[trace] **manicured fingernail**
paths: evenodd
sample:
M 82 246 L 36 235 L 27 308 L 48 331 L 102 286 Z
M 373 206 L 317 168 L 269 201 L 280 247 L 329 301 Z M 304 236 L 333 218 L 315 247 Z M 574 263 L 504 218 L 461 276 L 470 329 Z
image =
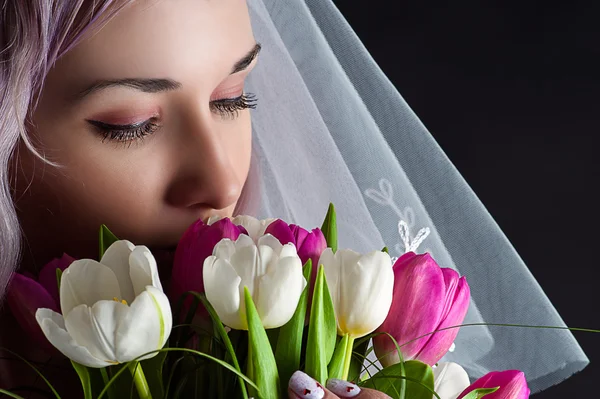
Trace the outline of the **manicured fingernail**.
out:
M 305 399 L 321 399 L 325 396 L 325 392 L 323 388 L 316 381 L 306 374 L 300 371 L 296 371 L 292 376 L 289 383 L 289 388 L 300 398 Z
M 356 385 L 350 382 L 342 380 L 336 379 L 329 379 L 327 382 L 327 388 L 335 394 L 342 398 L 352 398 L 358 395 L 362 390 Z

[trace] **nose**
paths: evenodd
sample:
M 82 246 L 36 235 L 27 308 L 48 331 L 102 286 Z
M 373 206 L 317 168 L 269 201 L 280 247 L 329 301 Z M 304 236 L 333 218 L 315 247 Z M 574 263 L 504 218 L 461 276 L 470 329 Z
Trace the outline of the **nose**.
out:
M 217 131 L 201 124 L 196 124 L 195 128 L 188 127 L 188 133 L 180 135 L 184 137 L 178 147 L 174 160 L 178 165 L 177 171 L 167 191 L 167 201 L 171 206 L 180 207 L 207 208 L 218 210 L 228 208 L 236 203 L 241 193 L 244 182 L 239 180 L 237 172 L 231 158 L 231 149 L 221 140 Z

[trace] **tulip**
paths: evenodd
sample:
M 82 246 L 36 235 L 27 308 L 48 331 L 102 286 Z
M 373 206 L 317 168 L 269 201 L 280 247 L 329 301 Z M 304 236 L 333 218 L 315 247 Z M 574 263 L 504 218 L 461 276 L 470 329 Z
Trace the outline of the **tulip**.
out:
M 458 333 L 458 327 L 430 334 L 437 330 L 461 324 L 467 312 L 470 298 L 470 289 L 464 277 L 460 277 L 456 271 L 448 268 L 440 268 L 429 254 L 416 255 L 410 251 L 398 259 L 394 266 L 395 281 L 393 302 L 388 317 L 377 331 L 390 333 L 401 347 L 402 354 L 405 360 L 416 359 L 433 366 L 441 359 L 451 346 Z M 396 363 L 400 360 L 394 342 L 384 333 L 374 337 L 375 352 L 384 366 Z
M 300 296 L 307 283 L 302 272 L 302 264 L 293 244 L 282 245 L 277 239 L 270 235 L 265 235 L 259 238 L 257 244 L 249 235 L 241 234 L 236 241 L 224 239 L 217 244 L 214 250 L 214 254 L 205 260 L 203 273 L 205 290 L 207 298 L 224 324 L 234 329 L 248 330 L 245 310 L 244 285 L 248 288 L 263 324 L 265 328 L 277 328 L 287 323 L 295 312 Z
M 247 215 L 239 215 L 231 219 L 231 222 L 236 225 L 243 227 L 246 231 L 249 236 L 255 241 L 253 242 L 258 242 L 259 238 L 266 234 L 265 232 L 269 225 L 277 219 L 272 218 L 268 218 L 263 220 L 256 219 L 255 217 Z M 216 215 L 209 218 L 207 222 L 210 225 L 222 219 L 222 217 Z
M 529 398 L 530 392 L 524 373 L 518 370 L 508 370 L 506 371 L 500 371 L 491 372 L 480 378 L 461 393 L 458 399 L 462 398 L 475 389 L 501 387 L 495 392 L 484 397 L 487 399 L 525 399 Z
M 328 287 L 332 298 L 337 324 L 338 334 L 343 336 L 347 334 L 352 340 L 367 335 L 379 327 L 385 319 L 390 308 L 394 284 L 394 276 L 390 257 L 386 252 L 375 251 L 362 255 L 351 250 L 345 249 L 339 250 L 334 254 L 331 248 L 327 248 L 320 257 L 319 264 L 323 265 Z
M 311 275 L 310 288 L 314 286 L 319 265 L 318 262 L 321 255 L 327 246 L 326 240 L 323 234 L 319 228 L 315 228 L 310 232 L 297 225 L 287 223 L 279 219 L 277 219 L 270 224 L 265 230 L 265 234 L 271 234 L 279 240 L 283 244 L 292 243 L 296 246 L 298 254 L 303 265 L 311 258 L 313 269 Z M 312 288 L 309 291 L 309 302 L 312 297 Z
M 309 258 L 314 266 L 318 265 L 318 261 L 322 253 L 328 245 L 323 234 L 318 227 L 309 232 L 301 227 L 293 224 L 289 224 L 279 219 L 277 219 L 267 226 L 264 234 L 270 234 L 279 240 L 282 244 L 293 243 L 297 249 L 298 254 L 303 264 L 305 264 Z
M 442 362 L 433 368 L 434 380 L 434 391 L 438 394 L 441 399 L 457 399 L 460 394 L 469 386 L 470 382 L 467 372 L 458 364 L 451 362 Z
M 62 315 L 48 308 L 37 309 L 36 318 L 45 336 L 59 351 L 72 360 L 85 366 L 99 368 L 131 361 L 148 352 L 163 348 L 169 335 L 172 325 L 171 311 L 168 300 L 162 289 L 158 274 L 156 262 L 149 250 L 143 246 L 135 246 L 128 241 L 122 240 L 114 243 L 107 249 L 100 262 L 89 259 L 76 260 L 62 274 L 60 289 L 60 307 Z M 153 353 L 140 359 L 149 359 L 157 354 Z
M 184 234 L 179 242 L 176 250 L 172 272 L 172 278 L 169 292 L 171 300 L 175 302 L 187 291 L 204 292 L 204 287 L 202 273 L 202 266 L 206 258 L 212 255 L 215 245 L 224 238 L 228 238 L 235 241 L 241 233 L 246 233 L 245 229 L 232 223 L 229 219 L 224 218 L 210 224 L 206 224 L 199 220 L 190 226 Z
M 75 260 L 67 254 L 63 254 L 62 258 L 56 258 L 44 266 L 39 274 L 38 281 L 23 274 L 18 273 L 14 273 L 7 291 L 7 304 L 15 318 L 24 332 L 33 340 L 42 346 L 47 349 L 54 349 L 45 337 L 36 320 L 35 313 L 38 308 L 48 308 L 58 312 L 59 310 L 59 299 L 56 269 L 63 271 Z

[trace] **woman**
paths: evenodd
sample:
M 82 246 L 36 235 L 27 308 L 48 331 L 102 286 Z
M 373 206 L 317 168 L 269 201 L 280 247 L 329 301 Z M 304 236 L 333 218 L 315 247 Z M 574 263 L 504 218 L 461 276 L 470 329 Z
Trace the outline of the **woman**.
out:
M 214 215 L 233 216 L 250 171 L 251 143 L 250 109 L 257 104 L 254 96 L 244 91 L 244 82 L 258 62 L 260 47 L 254 38 L 245 1 L 233 0 L 214 3 L 206 1 L 185 1 L 175 5 L 165 1 L 138 1 L 121 8 L 121 4 L 108 4 L 105 11 L 84 4 L 78 13 L 74 4 L 62 1 L 63 15 L 55 15 L 42 40 L 57 48 L 44 49 L 24 31 L 33 28 L 31 18 L 41 18 L 42 5 L 28 7 L 20 2 L 12 2 L 16 12 L 1 24 L 9 29 L 17 27 L 18 46 L 39 46 L 36 54 L 20 54 L 18 47 L 13 53 L 2 83 L 17 86 L 27 84 L 16 76 L 23 67 L 38 73 L 44 88 L 31 94 L 36 96 L 27 131 L 10 163 L 14 203 L 25 240 L 21 269 L 33 272 L 58 252 L 64 251 L 78 258 L 95 256 L 98 225 L 106 222 L 119 236 L 150 245 L 158 251 L 171 251 L 186 228 L 196 220 Z M 52 65 L 26 65 L 48 55 L 43 51 L 56 51 L 71 44 L 57 43 L 65 33 L 71 38 L 81 35 L 82 40 Z M 291 395 L 304 393 L 304 385 L 317 384 L 299 372 L 291 381 Z M 16 325 L 3 322 L 1 334 L 14 336 Z M 16 387 L 5 377 L 16 374 L 8 370 L 0 376 L 1 386 Z M 5 133 L 11 110 L 7 99 L 3 104 Z M 15 88 L 5 87 L 4 95 L 22 96 Z M 71 16 L 81 20 L 61 33 Z M 88 23 L 93 11 L 100 20 Z M 14 342 L 2 340 L 2 346 L 13 347 Z M 98 29 L 100 24 L 110 18 L 104 29 Z M 2 269 L 4 277 L 9 270 L 6 264 Z
M 33 272 L 63 251 L 75 257 L 95 257 L 98 225 L 105 223 L 120 237 L 151 246 L 165 264 L 184 229 L 196 219 L 245 213 L 279 217 L 308 226 L 318 225 L 330 200 L 338 209 L 341 245 L 369 251 L 401 240 L 395 229 L 400 218 L 414 231 L 394 249 L 397 256 L 409 249 L 417 229 L 429 226 L 432 235 L 423 244 L 443 266 L 456 267 L 469 278 L 474 300 L 467 320 L 559 325 L 561 321 L 514 251 L 471 191 L 370 58 L 332 4 L 327 1 L 193 1 L 140 0 L 132 2 L 110 1 L 27 5 L 11 0 L 1 22 L 2 62 L 0 120 L 2 142 L 3 184 L 0 290 L 5 287 L 21 253 L 20 270 Z M 532 389 L 543 389 L 582 368 L 587 361 L 570 334 L 556 331 L 530 332 L 463 328 L 457 340 L 457 351 L 448 357 L 464 365 L 473 377 L 509 364 L 526 370 Z M 8 335 L 19 337 L 8 315 L 4 315 L 2 346 L 13 347 Z M 506 288 L 517 290 L 538 312 L 523 311 Z M 535 339 L 552 349 L 537 351 L 535 362 L 528 350 Z

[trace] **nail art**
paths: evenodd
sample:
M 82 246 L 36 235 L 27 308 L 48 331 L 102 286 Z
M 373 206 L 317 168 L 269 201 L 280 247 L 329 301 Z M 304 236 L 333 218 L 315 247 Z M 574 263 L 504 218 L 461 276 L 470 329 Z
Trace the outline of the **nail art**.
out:
M 321 399 L 325 396 L 325 392 L 321 385 L 309 376 L 301 371 L 296 371 L 292 376 L 290 380 L 289 387 L 299 398 L 306 399 Z
M 352 398 L 358 395 L 362 390 L 356 385 L 350 382 L 342 380 L 336 379 L 329 379 L 327 382 L 327 388 L 335 394 L 342 398 Z

